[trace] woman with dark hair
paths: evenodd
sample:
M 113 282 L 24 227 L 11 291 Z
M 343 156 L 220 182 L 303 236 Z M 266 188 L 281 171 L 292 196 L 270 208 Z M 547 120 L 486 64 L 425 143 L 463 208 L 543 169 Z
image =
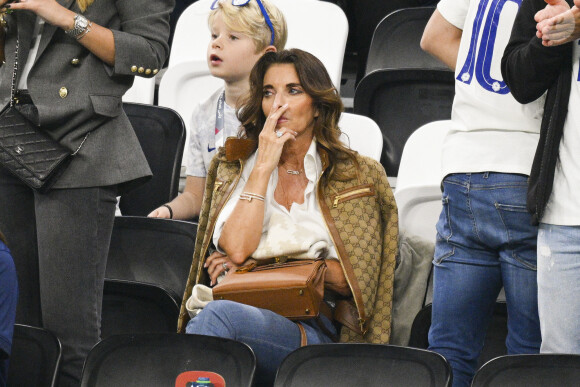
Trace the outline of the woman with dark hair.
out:
M 301 322 L 308 344 L 332 342 L 335 337 L 343 341 L 360 341 L 384 343 L 389 341 L 393 278 L 398 231 L 396 206 L 384 170 L 380 164 L 351 150 L 340 142 L 338 123 L 343 106 L 323 64 L 309 53 L 295 49 L 263 55 L 252 71 L 250 95 L 238 115 L 243 126 L 238 139 L 230 138 L 210 166 L 198 231 L 198 238 L 179 323 L 179 331 L 231 338 L 247 343 L 255 352 L 258 362 L 258 384 L 271 384 L 277 368 L 285 356 L 301 345 L 301 330 L 297 324 L 273 312 L 229 301 L 212 301 L 197 315 L 186 307 L 194 284 L 215 284 L 221 276 L 244 264 L 250 257 L 257 260 L 279 256 L 324 258 L 327 266 L 325 282 L 325 304 L 333 311 L 334 323 L 326 314 Z M 208 251 L 215 251 L 206 258 Z

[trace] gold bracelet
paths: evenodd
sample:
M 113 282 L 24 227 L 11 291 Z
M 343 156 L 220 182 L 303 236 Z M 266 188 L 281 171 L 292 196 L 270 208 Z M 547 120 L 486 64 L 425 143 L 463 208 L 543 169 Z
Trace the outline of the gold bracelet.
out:
M 254 199 L 264 202 L 265 198 L 264 196 L 256 194 L 249 192 L 242 192 L 244 193 L 240 194 L 239 200 L 246 200 L 249 202 L 251 202 L 253 198 Z

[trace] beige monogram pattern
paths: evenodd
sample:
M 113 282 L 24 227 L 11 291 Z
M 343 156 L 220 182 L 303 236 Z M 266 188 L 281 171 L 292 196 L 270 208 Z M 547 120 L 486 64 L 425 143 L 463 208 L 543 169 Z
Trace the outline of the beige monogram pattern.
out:
M 396 204 L 383 167 L 377 161 L 358 155 L 357 159 L 360 169 L 353 178 L 347 181 L 330 181 L 323 191 L 324 200 L 327 204 L 355 274 L 357 284 L 362 294 L 362 300 L 368 331 L 363 337 L 343 326 L 341 333 L 341 342 L 353 342 L 388 343 L 390 335 L 395 261 L 398 242 L 398 224 Z M 206 190 L 200 218 L 194 256 L 187 285 L 183 299 L 187 300 L 195 283 L 206 283 L 207 279 L 201 267 L 211 236 L 215 219 L 241 173 L 240 162 L 226 162 L 221 152 L 212 162 L 206 182 Z M 178 325 L 178 331 L 183 332 L 189 317 L 183 304 Z M 347 160 L 337 163 L 336 168 L 343 171 L 353 170 L 353 161 Z

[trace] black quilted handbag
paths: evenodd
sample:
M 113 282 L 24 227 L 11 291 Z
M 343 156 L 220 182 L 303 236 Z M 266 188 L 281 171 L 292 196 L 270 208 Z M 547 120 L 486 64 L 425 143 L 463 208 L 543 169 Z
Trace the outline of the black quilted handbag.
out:
M 0 164 L 10 172 L 32 188 L 40 192 L 46 192 L 63 172 L 73 156 L 79 151 L 85 139 L 74 153 L 59 143 L 22 115 L 15 106 L 15 80 L 18 67 L 18 42 L 17 40 L 10 102 L 0 113 Z
M 8 105 L 0 114 L 0 164 L 11 173 L 20 179 L 33 189 L 43 192 L 49 189 L 70 162 L 72 156 L 70 150 L 61 145 L 46 134 L 28 120 L 13 106 Z

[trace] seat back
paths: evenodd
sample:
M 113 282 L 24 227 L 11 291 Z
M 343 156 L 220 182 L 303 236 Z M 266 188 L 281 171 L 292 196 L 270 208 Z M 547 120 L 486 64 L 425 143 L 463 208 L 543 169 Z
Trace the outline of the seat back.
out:
M 527 355 L 515 355 L 501 356 L 491 360 L 478 370 L 472 382 L 472 387 L 498 387 L 502 386 L 519 387 L 570 386 L 577 385 L 580 378 L 580 355 L 576 354 L 529 354 Z
M 131 88 L 124 94 L 122 98 L 123 102 L 139 103 L 152 105 L 154 104 L 155 84 L 155 77 L 151 78 L 147 78 L 141 77 L 136 76 L 133 84 Z
M 507 307 L 505 302 L 498 302 L 495 305 L 492 319 L 488 327 L 483 348 L 478 360 L 478 367 L 480 367 L 490 360 L 507 353 L 505 342 L 507 334 Z M 432 304 L 429 304 L 420 310 L 413 322 L 409 343 L 409 347 L 422 348 L 428 348 L 428 334 L 431 323 Z M 503 386 L 512 386 L 508 383 Z
M 123 103 L 124 109 L 135 131 L 153 174 L 152 178 L 144 184 L 122 196 L 119 204 L 122 214 L 129 215 L 146 216 L 149 212 L 177 196 L 182 158 L 185 140 L 185 127 L 182 119 L 174 110 L 157 106 L 129 103 Z
M 81 387 L 139 386 L 174 386 L 179 374 L 189 371 L 205 371 L 214 372 L 222 376 L 229 386 L 249 387 L 252 385 L 256 364 L 256 360 L 252 350 L 244 343 L 217 337 L 169 333 L 165 334 L 153 334 L 121 335 L 102 340 L 90 352 L 84 366 Z
M 53 334 L 45 329 L 19 324 L 15 324 L 14 329 L 12 349 L 8 371 L 7 386 L 42 386 L 51 387 L 56 385 L 57 377 L 60 366 L 61 358 L 61 345 L 59 339 Z
M 177 298 L 172 292 L 158 285 L 122 280 L 105 279 L 103 295 L 102 310 L 101 337 L 105 338 L 120 334 L 175 332 L 180 308 Z
M 370 157 L 380 162 L 383 143 L 380 129 L 376 123 L 371 119 L 365 116 L 349 113 L 342 113 L 339 122 L 339 127 L 342 132 L 340 139 L 345 144 L 362 155 Z
M 169 290 L 174 294 L 179 304 L 185 288 L 189 271 L 192 261 L 197 229 L 197 223 L 176 220 L 140 217 L 121 216 L 115 218 L 106 269 L 106 278 L 142 282 L 159 285 Z
M 206 60 L 193 60 L 180 63 L 168 68 L 160 82 L 159 89 L 159 105 L 170 108 L 178 112 L 180 116 L 184 119 L 186 131 L 186 137 L 185 144 L 189 144 L 189 135 L 191 131 L 191 119 L 193 110 L 197 103 L 203 102 L 224 85 L 223 80 L 213 77 L 209 71 Z M 182 160 L 182 165 L 187 165 L 189 152 L 185 150 Z
M 365 76 L 356 88 L 354 100 L 354 112 L 371 118 L 380 126 L 383 137 L 383 149 L 381 161 L 389 177 L 397 176 L 403 148 L 408 138 L 416 129 L 431 121 L 450 119 L 454 93 L 454 76 L 451 71 L 427 69 L 394 69 L 392 70 L 377 70 Z
M 397 186 L 394 194 L 398 209 L 400 232 L 407 235 L 420 236 L 422 240 L 435 243 L 436 232 L 435 227 L 441 211 L 441 162 L 443 141 L 451 126 L 451 120 L 444 120 L 425 124 L 411 134 L 405 144 L 401 157 L 397 180 Z
M 368 74 L 376 70 L 387 69 L 393 69 L 416 68 L 449 70 L 446 66 L 440 61 L 421 49 L 420 43 L 423 32 L 428 21 L 436 7 L 416 7 L 396 10 L 381 20 L 374 31 L 369 50 L 365 73 Z
M 297 349 L 285 358 L 278 370 L 274 386 L 278 387 L 305 386 L 349 386 L 353 385 L 369 387 L 398 386 L 451 386 L 451 369 L 444 357 L 436 353 L 424 350 L 387 345 L 359 344 L 326 344 L 324 345 L 310 345 Z
M 348 32 L 348 21 L 342 9 L 334 4 L 322 1 L 308 0 L 271 0 L 283 13 L 287 24 L 288 34 L 286 48 L 299 48 L 309 52 L 318 57 L 325 65 L 337 89 L 340 87 L 343 60 Z M 210 38 L 207 20 L 213 0 L 199 0 L 187 8 L 181 15 L 177 23 L 169 60 L 169 68 L 181 63 L 191 61 L 206 61 L 206 53 Z

